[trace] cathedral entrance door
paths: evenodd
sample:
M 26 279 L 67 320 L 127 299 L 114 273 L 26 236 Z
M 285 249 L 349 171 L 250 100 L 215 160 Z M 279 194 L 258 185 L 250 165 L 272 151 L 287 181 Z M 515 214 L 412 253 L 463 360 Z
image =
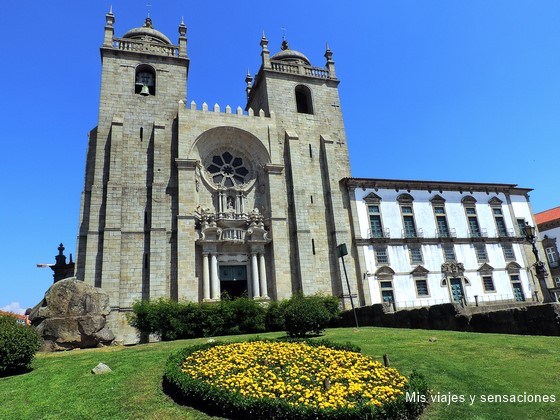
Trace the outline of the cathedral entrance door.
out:
M 232 298 L 240 297 L 247 294 L 247 267 L 244 265 L 224 265 L 220 266 L 219 275 L 222 293 L 227 292 L 228 296 Z

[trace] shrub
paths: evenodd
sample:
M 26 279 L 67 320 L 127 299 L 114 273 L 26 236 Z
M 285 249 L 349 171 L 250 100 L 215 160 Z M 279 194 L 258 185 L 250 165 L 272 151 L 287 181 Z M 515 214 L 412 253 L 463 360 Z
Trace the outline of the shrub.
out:
M 180 303 L 162 298 L 154 301 L 144 301 L 136 302 L 133 306 L 133 312 L 128 322 L 142 333 L 157 334 L 163 341 L 210 336 L 261 332 L 265 331 L 265 319 L 266 309 L 257 302 L 247 298 L 240 298 L 233 300 L 225 299 L 216 303 Z
M 157 335 L 164 341 L 182 338 L 193 338 L 202 336 L 203 312 L 198 304 L 186 303 L 180 303 L 162 298 L 154 301 L 140 301 L 133 304 L 133 313 L 129 318 L 129 324 L 137 329 L 142 333 L 153 334 Z
M 276 301 L 271 301 L 266 310 L 265 321 L 265 325 L 266 331 L 283 331 L 285 326 L 284 321 L 284 305 L 282 305 Z
M 251 342 L 233 343 L 211 343 L 189 347 L 173 355 L 168 359 L 164 376 L 164 389 L 177 400 L 203 410 L 210 414 L 231 418 L 310 419 L 358 419 L 369 418 L 416 419 L 422 412 L 425 404 L 406 400 L 406 392 L 427 395 L 427 386 L 424 380 L 414 373 L 409 381 L 392 368 L 387 368 L 358 352 L 341 349 L 344 345 L 335 345 L 336 350 L 325 342 L 318 344 L 311 341 L 281 342 L 270 340 L 255 340 Z
M 242 297 L 229 302 L 222 303 L 230 307 L 233 314 L 233 321 L 235 325 L 241 333 L 257 333 L 265 331 L 265 324 L 266 308 L 258 302 L 246 297 Z
M 9 316 L 0 316 L 0 374 L 1 376 L 22 370 L 29 369 L 32 361 L 41 344 L 41 339 L 35 330 L 31 327 L 24 325 L 18 324 L 15 319 Z
M 320 334 L 325 329 L 331 319 L 331 315 L 320 301 L 314 298 L 310 299 L 296 296 L 287 301 L 284 311 L 285 330 L 290 337 L 302 337 L 310 333 Z

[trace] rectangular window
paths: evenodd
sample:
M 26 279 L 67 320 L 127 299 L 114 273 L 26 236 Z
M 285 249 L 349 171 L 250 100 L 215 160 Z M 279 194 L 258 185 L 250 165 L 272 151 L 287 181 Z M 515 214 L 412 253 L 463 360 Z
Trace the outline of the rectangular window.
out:
M 416 230 L 413 216 L 403 216 L 404 228 L 404 236 L 407 238 L 414 238 L 418 235 L 416 235 Z
M 553 280 L 555 280 L 555 287 L 559 287 L 560 289 L 560 277 L 557 277 Z
M 389 264 L 389 261 L 387 252 L 387 248 L 375 248 L 375 252 L 376 264 L 379 265 L 384 265 Z
M 384 303 L 390 303 L 394 302 L 394 298 L 393 291 L 391 290 L 382 290 L 382 298 Z
M 450 236 L 449 234 L 449 230 L 446 218 L 445 216 L 436 216 L 436 219 L 438 234 L 439 237 L 443 237 L 445 238 Z
M 488 257 L 485 244 L 474 244 L 477 260 L 479 263 L 486 262 L 488 261 Z
M 492 276 L 486 275 L 482 277 L 483 281 L 484 291 L 487 292 L 495 292 L 495 288 Z
M 370 238 L 382 238 L 384 237 L 379 206 L 377 205 L 368 205 L 368 210 L 370 222 Z
M 506 237 L 509 235 L 508 234 L 505 222 L 502 214 L 502 210 L 498 208 L 493 208 L 493 212 L 497 228 L 497 236 L 502 237 Z
M 453 245 L 449 245 L 451 246 L 444 246 L 443 248 L 444 258 L 445 262 L 455 262 L 456 260 L 456 258 Z
M 427 281 L 426 279 L 418 279 L 415 281 L 416 285 L 417 294 L 420 298 L 420 296 L 429 296 Z
M 392 285 L 392 281 L 380 281 L 380 286 L 382 298 L 383 303 L 390 303 L 394 302 L 394 295 Z
M 409 248 L 410 256 L 410 260 L 412 264 L 422 264 L 423 260 L 421 248 L 420 246 L 412 246 L 410 247 Z
M 481 237 L 480 227 L 479 226 L 478 221 L 476 216 L 469 216 L 468 219 L 469 229 L 471 237 Z
M 525 219 L 521 218 L 519 219 L 517 219 L 518 228 L 519 232 L 519 235 L 523 237 L 525 236 L 525 228 L 526 222 L 525 224 Z
M 558 257 L 555 251 L 554 247 L 548 247 L 545 249 L 547 258 L 549 263 L 552 265 L 558 262 Z
M 435 206 L 434 209 L 434 213 L 438 215 L 445 214 L 445 210 L 444 207 L 439 206 Z
M 506 261 L 511 261 L 515 260 L 515 255 L 512 244 L 502 244 L 502 250 Z
M 482 236 L 477 217 L 476 208 L 474 207 L 466 207 L 465 210 L 467 215 L 469 231 L 471 237 L 480 237 Z
M 402 206 L 401 209 L 402 213 L 405 214 L 411 214 L 413 213 L 412 208 L 411 206 Z

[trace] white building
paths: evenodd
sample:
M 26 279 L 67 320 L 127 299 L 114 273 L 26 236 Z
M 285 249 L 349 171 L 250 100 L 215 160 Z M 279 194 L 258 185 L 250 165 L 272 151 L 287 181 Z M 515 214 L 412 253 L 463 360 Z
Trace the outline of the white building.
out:
M 527 223 L 535 225 L 528 197 L 530 190 L 509 184 L 491 184 L 350 178 L 343 180 L 349 193 L 355 232 L 355 243 L 361 267 L 364 304 L 391 302 L 395 309 L 454 302 L 469 305 L 486 304 L 496 302 L 517 302 L 543 298 L 538 281 L 531 271 L 532 255 L 528 250 L 522 228 Z

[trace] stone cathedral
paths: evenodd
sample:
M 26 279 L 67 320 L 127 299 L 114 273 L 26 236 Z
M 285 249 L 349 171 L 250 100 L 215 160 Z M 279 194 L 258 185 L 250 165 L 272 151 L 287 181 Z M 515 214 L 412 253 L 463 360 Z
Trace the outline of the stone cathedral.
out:
M 126 322 L 126 314 L 136 300 L 161 297 L 199 302 L 219 300 L 224 293 L 233 297 L 243 295 L 262 300 L 289 298 L 294 292 L 332 294 L 343 297 L 343 303 L 348 306 L 348 291 L 337 253 L 337 244 L 352 243 L 350 212 L 340 180 L 350 176 L 349 159 L 332 53 L 327 46 L 325 67 L 315 67 L 304 54 L 290 48 L 286 40 L 273 55 L 264 34 L 261 39 L 260 68 L 254 79 L 249 75 L 245 78 L 247 99 L 246 109 L 203 105 L 187 101 L 187 85 L 190 62 L 184 22 L 180 24 L 177 45 L 155 28 L 149 17 L 141 27 L 133 28 L 119 37 L 114 34 L 115 15 L 107 13 L 103 44 L 101 48 L 102 74 L 98 125 L 90 133 L 80 219 L 76 267 L 76 277 L 107 291 L 110 297 L 110 326 L 121 341 L 134 342 L 137 334 Z M 351 252 L 345 259 L 352 292 L 357 291 L 357 268 Z

